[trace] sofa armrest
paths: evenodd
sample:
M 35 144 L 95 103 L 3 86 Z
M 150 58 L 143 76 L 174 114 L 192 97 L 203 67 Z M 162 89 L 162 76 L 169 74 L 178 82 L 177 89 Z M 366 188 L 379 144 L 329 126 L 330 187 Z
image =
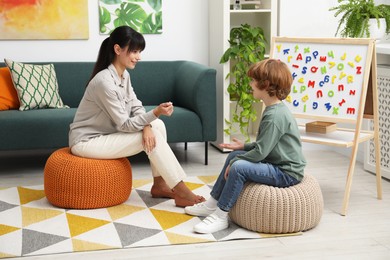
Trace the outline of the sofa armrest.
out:
M 175 102 L 174 104 L 191 110 L 198 114 L 202 122 L 203 130 L 203 135 L 204 141 L 212 141 L 216 140 L 216 70 L 195 62 L 187 61 L 183 61 L 181 65 L 180 65 L 176 74 L 175 83 L 175 94 L 174 98 Z

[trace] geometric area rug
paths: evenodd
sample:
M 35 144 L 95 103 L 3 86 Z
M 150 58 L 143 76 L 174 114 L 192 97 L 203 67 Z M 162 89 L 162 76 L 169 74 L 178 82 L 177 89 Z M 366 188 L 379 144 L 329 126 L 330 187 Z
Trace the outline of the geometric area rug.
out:
M 238 226 L 231 222 L 228 229 L 211 234 L 195 234 L 192 227 L 204 218 L 186 215 L 183 208 L 176 207 L 173 199 L 162 199 L 152 198 L 150 194 L 152 179 L 143 180 L 133 180 L 133 188 L 129 199 L 122 204 L 107 208 L 87 210 L 64 209 L 53 206 L 49 203 L 45 196 L 43 185 L 5 188 L 0 188 L 0 258 L 53 254 L 97 250 L 184 244 L 224 241 L 238 239 L 256 239 L 283 236 L 297 235 L 301 233 L 279 235 L 263 234 L 247 230 Z M 207 198 L 217 176 L 186 177 L 185 183 L 194 192 Z

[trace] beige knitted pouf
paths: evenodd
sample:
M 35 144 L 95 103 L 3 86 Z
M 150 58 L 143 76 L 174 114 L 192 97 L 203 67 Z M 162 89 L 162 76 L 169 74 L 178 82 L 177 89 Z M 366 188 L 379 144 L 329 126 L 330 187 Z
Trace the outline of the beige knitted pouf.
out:
M 114 159 L 110 160 L 103 160 L 84 158 L 72 155 L 69 148 L 61 148 L 50 155 L 45 165 L 44 172 L 44 191 L 49 202 L 54 205 L 63 208 L 88 209 L 108 207 L 120 204 L 127 200 L 130 195 L 132 187 L 132 171 L 131 166 L 127 158 Z
M 316 226 L 319 222 L 322 216 L 323 210 L 323 199 L 320 187 L 316 179 L 312 176 L 306 174 L 301 183 L 287 188 L 280 188 L 254 183 L 250 183 L 246 184 L 235 205 L 231 210 L 229 214 L 231 220 L 240 226 L 250 230 L 265 233 L 275 234 L 290 233 L 308 230 Z

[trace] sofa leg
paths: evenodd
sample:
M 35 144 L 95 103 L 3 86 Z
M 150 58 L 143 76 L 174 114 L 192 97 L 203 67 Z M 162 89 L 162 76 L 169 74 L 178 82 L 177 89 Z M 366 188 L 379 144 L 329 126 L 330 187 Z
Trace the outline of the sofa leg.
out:
M 187 142 L 185 142 L 184 149 L 187 150 Z
M 208 142 L 205 142 L 205 165 L 208 165 Z

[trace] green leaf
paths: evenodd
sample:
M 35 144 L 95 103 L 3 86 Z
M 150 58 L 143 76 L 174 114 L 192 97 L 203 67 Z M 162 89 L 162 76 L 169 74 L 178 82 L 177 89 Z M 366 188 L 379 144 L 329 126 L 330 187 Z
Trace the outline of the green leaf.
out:
M 108 10 L 104 7 L 100 7 L 99 10 L 99 19 L 100 31 L 101 33 L 105 33 L 107 29 L 105 25 L 111 22 L 111 15 Z
M 120 0 L 98 0 L 101 2 L 108 5 L 113 5 L 122 3 L 122 1 Z
M 162 4 L 162 0 L 147 0 L 148 4 L 157 12 L 161 12 Z
M 161 12 L 159 12 L 157 17 L 154 13 L 151 14 L 145 19 L 140 27 L 140 32 L 144 34 L 152 34 L 161 33 L 162 25 Z M 153 21 L 156 20 L 156 23 Z
M 140 5 L 128 2 L 127 4 L 126 2 L 121 4 L 120 10 L 120 14 L 118 16 L 117 23 L 121 25 L 127 25 L 133 28 L 134 29 L 138 29 L 142 26 L 142 21 L 146 20 L 147 16 L 146 12 L 144 10 Z

